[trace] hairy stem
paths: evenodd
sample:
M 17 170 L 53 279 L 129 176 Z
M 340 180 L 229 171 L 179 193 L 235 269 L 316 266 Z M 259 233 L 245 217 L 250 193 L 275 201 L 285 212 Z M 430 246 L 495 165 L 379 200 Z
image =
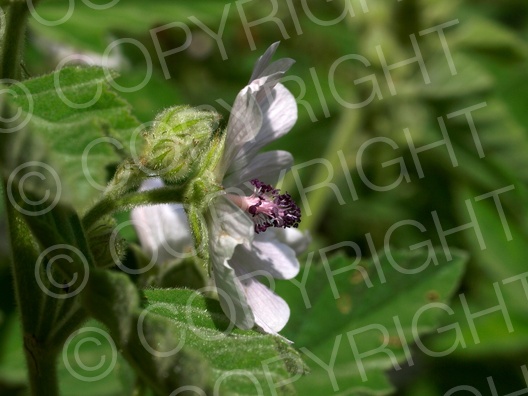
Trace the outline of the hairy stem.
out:
M 42 346 L 39 340 L 36 340 L 32 334 L 24 334 L 24 345 L 28 366 L 29 377 L 31 384 L 31 394 L 35 396 L 53 396 L 58 395 L 58 386 L 56 368 L 56 364 L 57 354 L 55 349 Z
M 104 197 L 86 213 L 82 220 L 82 223 L 85 230 L 89 230 L 95 223 L 103 217 L 121 211 L 126 211 L 138 206 L 158 204 L 177 203 L 182 202 L 184 189 L 176 187 L 165 187 L 156 189 L 132 193 L 117 198 L 113 197 Z

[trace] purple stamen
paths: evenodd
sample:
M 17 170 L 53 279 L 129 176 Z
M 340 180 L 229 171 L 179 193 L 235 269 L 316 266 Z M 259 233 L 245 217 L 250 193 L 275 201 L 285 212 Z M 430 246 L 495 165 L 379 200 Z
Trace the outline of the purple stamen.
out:
M 301 212 L 299 208 L 288 193 L 280 194 L 280 191 L 269 185 L 265 184 L 257 179 L 254 179 L 249 182 L 254 186 L 254 192 L 252 196 L 247 198 L 247 202 L 249 205 L 247 209 L 248 213 L 252 215 L 252 219 L 255 224 L 255 233 L 265 232 L 268 227 L 278 227 L 285 228 L 292 227 L 297 228 L 301 220 Z

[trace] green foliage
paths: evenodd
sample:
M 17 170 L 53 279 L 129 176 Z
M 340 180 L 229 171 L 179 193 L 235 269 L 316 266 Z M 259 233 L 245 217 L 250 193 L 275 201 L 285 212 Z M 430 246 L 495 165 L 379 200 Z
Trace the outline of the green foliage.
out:
M 189 290 L 153 289 L 145 291 L 149 311 L 170 320 L 181 340 L 185 340 L 185 346 L 198 350 L 210 364 L 212 375 L 210 379 L 211 387 L 223 394 L 252 394 L 260 391 L 264 394 L 278 394 L 283 395 L 295 393 L 292 384 L 287 380 L 304 374 L 305 366 L 297 351 L 282 337 L 263 334 L 256 331 L 245 331 L 234 328 L 234 326 L 223 313 L 217 301 L 205 298 Z M 279 385 L 284 382 L 284 387 Z
M 18 151 L 9 156 L 17 158 L 19 163 L 30 158 L 44 160 L 51 168 L 50 172 L 57 177 L 51 178 L 57 185 L 52 186 L 63 201 L 70 202 L 80 209 L 85 209 L 104 189 L 109 176 L 106 168 L 137 152 L 134 133 L 139 124 L 131 114 L 129 105 L 108 88 L 107 72 L 100 68 L 91 67 L 73 67 L 62 69 L 49 75 L 27 80 L 23 87 L 13 87 L 15 94 L 13 104 L 21 114 L 22 119 L 30 118 L 26 128 L 26 136 L 16 136 L 18 142 L 14 144 Z M 29 151 L 26 142 L 30 142 Z
M 158 24 L 171 23 L 176 19 L 193 16 L 208 24 L 217 21 L 217 15 L 221 15 L 225 5 L 216 1 L 206 1 L 199 4 L 185 3 L 176 4 L 169 0 L 156 1 L 156 7 L 151 7 L 148 13 L 141 7 L 145 4 L 137 0 L 118 1 L 115 6 L 103 8 L 111 2 L 100 1 L 100 10 L 85 3 L 75 4 L 74 11 L 67 19 L 71 5 L 58 0 L 47 2 L 38 8 L 38 18 L 31 19 L 31 27 L 44 37 L 48 37 L 76 48 L 84 48 L 99 53 L 103 53 L 109 45 L 108 32 L 119 35 L 124 33 L 128 34 L 141 35 Z M 52 28 L 44 23 L 40 23 L 39 19 L 53 22 L 63 19 L 65 23 L 61 23 Z M 98 4 L 92 0 L 91 4 Z
M 389 252 L 373 262 L 359 261 L 351 262 L 343 256 L 337 256 L 330 260 L 307 266 L 303 275 L 303 295 L 290 288 L 283 293 L 295 313 L 285 332 L 286 336 L 295 340 L 311 370 L 311 374 L 301 379 L 296 385 L 301 395 L 311 391 L 317 394 L 328 394 L 339 391 L 358 392 L 373 394 L 387 394 L 392 388 L 382 372 L 390 368 L 399 368 L 398 362 L 406 360 L 406 364 L 413 364 L 410 346 L 416 341 L 421 342 L 420 337 L 436 328 L 445 312 L 437 306 L 445 308 L 464 271 L 466 258 L 464 254 L 456 252 L 451 260 L 447 260 L 441 251 Z
M 504 2 L 439 0 L 344 2 L 204 2 L 157 0 L 147 6 L 139 0 L 40 1 L 29 17 L 28 35 L 24 35 L 27 1 L 1 1 L 0 78 L 28 78 L 17 84 L 2 80 L 0 132 L 18 125 L 9 118 L 14 115 L 29 121 L 14 133 L 0 133 L 1 198 L 0 203 L 0 288 L 6 292 L 0 304 L 0 393 L 26 394 L 30 382 L 50 394 L 76 395 L 169 394 L 182 386 L 194 386 L 210 394 L 281 394 L 438 395 L 464 384 L 489 394 L 489 377 L 495 381 L 499 394 L 512 394 L 525 386 L 520 375 L 528 349 L 526 295 L 528 143 L 526 106 L 528 49 L 528 5 L 522 0 Z M 290 322 L 279 336 L 233 328 L 215 299 L 194 292 L 206 286 L 207 248 L 194 258 L 163 263 L 147 270 L 149 260 L 136 244 L 132 226 L 113 232 L 129 218 L 112 215 L 141 205 L 185 201 L 195 242 L 207 247 L 207 231 L 203 219 L 204 196 L 213 185 L 211 172 L 223 150 L 221 134 L 210 134 L 236 95 L 246 83 L 260 50 L 280 39 L 279 54 L 297 60 L 285 82 L 299 103 L 299 119 L 292 132 L 269 147 L 293 152 L 297 165 L 281 186 L 302 202 L 303 226 L 314 237 L 297 278 L 269 286 L 291 306 Z M 164 190 L 136 192 L 147 171 L 169 169 Z M 193 126 L 177 117 L 190 111 L 187 103 L 216 111 L 192 113 L 203 117 Z M 413 62 L 384 71 L 381 53 L 389 66 L 417 56 L 410 34 L 416 39 L 424 64 Z M 118 72 L 94 66 L 63 66 L 89 57 L 94 65 L 108 60 Z M 418 148 L 440 142 L 448 134 L 449 142 L 414 154 L 409 140 Z M 482 312 L 501 303 L 502 309 L 471 319 L 467 312 Z M 177 128 L 143 127 L 138 120 L 158 127 L 161 121 L 178 124 Z M 438 247 L 427 251 L 408 249 L 418 244 Z M 325 256 L 337 245 L 346 252 Z M 77 275 L 77 283 L 59 288 Z

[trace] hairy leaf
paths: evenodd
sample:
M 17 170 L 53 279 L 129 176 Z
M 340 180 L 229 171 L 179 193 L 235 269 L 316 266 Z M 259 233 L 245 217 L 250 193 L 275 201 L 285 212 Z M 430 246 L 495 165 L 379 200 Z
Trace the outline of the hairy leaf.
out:
M 110 73 L 100 68 L 90 67 L 72 67 L 59 70 L 51 74 L 24 81 L 23 85 L 13 86 L 12 102 L 20 114 L 20 119 L 30 119 L 25 129 L 12 133 L 19 134 L 10 153 L 12 167 L 17 165 L 12 174 L 20 179 L 31 170 L 41 173 L 52 186 L 47 189 L 51 194 L 72 202 L 77 207 L 84 208 L 98 196 L 111 175 L 106 168 L 116 163 L 136 149 L 133 131 L 138 127 L 138 121 L 131 115 L 129 105 L 112 91 L 107 83 Z M 35 184 L 36 178 L 27 178 L 27 182 Z M 27 159 L 39 160 L 31 162 Z
M 264 394 L 285 395 L 295 393 L 289 379 L 294 380 L 304 374 L 305 367 L 297 352 L 283 338 L 254 331 L 243 331 L 236 328 L 223 313 L 218 302 L 204 297 L 191 290 L 158 289 L 145 292 L 149 304 L 147 309 L 173 322 L 180 338 L 186 345 L 199 350 L 210 363 L 212 368 L 211 388 L 223 394 Z

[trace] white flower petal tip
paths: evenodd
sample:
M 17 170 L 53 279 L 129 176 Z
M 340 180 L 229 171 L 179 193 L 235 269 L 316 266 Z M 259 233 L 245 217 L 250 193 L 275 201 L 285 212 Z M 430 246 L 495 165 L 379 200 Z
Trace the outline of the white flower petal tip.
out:
M 249 86 L 255 83 L 259 86 L 261 86 L 267 83 L 271 89 L 289 69 L 295 62 L 295 60 L 288 58 L 281 58 L 274 62 L 270 63 L 272 58 L 275 53 L 277 48 L 280 43 L 275 41 L 256 62 L 251 76 L 249 82 Z
M 245 286 L 247 300 L 255 319 L 255 324 L 267 333 L 276 334 L 285 327 L 290 317 L 290 310 L 288 304 L 280 297 L 261 283 L 251 278 L 242 281 Z
M 263 55 L 259 57 L 254 67 L 252 74 L 250 78 L 250 82 L 261 76 L 266 67 L 268 66 L 276 50 L 280 43 L 277 41 L 268 48 Z
M 263 116 L 262 126 L 256 138 L 259 143 L 259 149 L 270 142 L 282 136 L 290 131 L 296 122 L 298 117 L 298 113 L 297 104 L 292 94 L 281 84 L 277 84 L 273 89 L 270 95 L 268 92 L 259 102 Z
M 174 259 L 187 257 L 193 250 L 193 241 L 186 215 L 183 206 L 179 204 L 160 204 L 156 205 L 135 207 L 131 212 L 131 219 L 139 239 L 141 245 L 147 254 L 159 264 Z M 148 190 L 163 187 L 163 183 L 161 179 L 153 178 L 147 180 L 141 185 L 140 190 Z
M 291 130 L 297 119 L 297 104 L 293 95 L 278 81 L 295 61 L 288 59 L 280 59 L 270 64 L 270 60 L 279 44 L 275 42 L 257 62 L 248 86 L 244 87 L 237 96 L 228 122 L 226 143 L 220 171 L 222 175 L 227 175 L 244 168 L 260 149 L 272 141 L 279 138 Z

